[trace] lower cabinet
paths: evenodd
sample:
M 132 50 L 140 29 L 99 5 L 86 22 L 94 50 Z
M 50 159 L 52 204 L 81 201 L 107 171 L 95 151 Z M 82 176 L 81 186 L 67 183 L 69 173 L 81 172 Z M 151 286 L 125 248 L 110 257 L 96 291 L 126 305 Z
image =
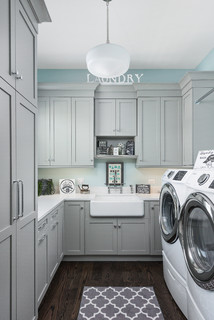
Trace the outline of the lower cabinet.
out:
M 151 255 L 161 255 L 162 253 L 161 234 L 159 223 L 159 201 L 154 201 L 148 202 L 150 201 L 146 202 L 145 203 L 145 210 L 148 210 L 150 217 L 150 231 L 151 251 Z
M 85 218 L 85 255 L 137 255 L 148 254 L 150 253 L 149 232 L 149 221 L 146 217 L 132 218 L 94 218 L 90 216 L 89 211 Z
M 56 209 L 51 212 L 43 219 L 39 222 L 38 227 L 38 238 L 37 261 L 37 293 L 38 305 L 40 304 L 56 271 L 63 257 L 63 232 L 64 210 L 64 204 L 60 204 Z
M 89 212 L 89 202 L 88 202 L 67 201 L 66 203 L 65 201 L 64 223 L 64 254 L 67 255 L 84 255 L 84 217 L 85 213 Z

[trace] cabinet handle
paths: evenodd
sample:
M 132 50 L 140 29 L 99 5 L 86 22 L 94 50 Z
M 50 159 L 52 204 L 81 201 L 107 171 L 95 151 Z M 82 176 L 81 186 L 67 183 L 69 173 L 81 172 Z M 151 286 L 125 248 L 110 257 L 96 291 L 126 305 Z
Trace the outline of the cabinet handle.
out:
M 16 79 L 19 80 L 23 80 L 23 76 L 21 74 L 20 76 L 16 76 Z
M 119 230 L 121 227 L 121 225 L 118 225 Z
M 38 240 L 38 242 L 39 244 L 45 240 L 46 236 L 45 234 L 43 237 Z
M 17 69 L 15 72 L 12 72 L 11 71 L 12 75 L 18 76 L 19 75 L 19 71 Z
M 114 228 L 117 228 L 117 225 L 114 225 Z
M 55 229 L 56 225 L 57 227 L 58 222 L 57 221 L 54 225 L 53 223 L 51 230 Z
M 79 208 L 82 210 L 85 208 L 82 206 Z
M 18 220 L 19 214 L 20 198 L 19 187 L 19 183 L 16 179 L 15 181 L 14 179 L 13 184 L 16 184 L 17 186 L 17 205 L 15 209 L 16 213 L 14 217 L 13 216 L 13 221 L 14 221 Z
M 116 129 L 113 129 L 113 132 L 116 132 Z
M 18 218 L 23 217 L 24 213 L 24 185 L 22 180 L 19 180 L 18 182 L 19 186 L 21 183 L 21 213 L 18 214 Z
M 154 210 L 154 207 L 151 207 L 152 210 Z

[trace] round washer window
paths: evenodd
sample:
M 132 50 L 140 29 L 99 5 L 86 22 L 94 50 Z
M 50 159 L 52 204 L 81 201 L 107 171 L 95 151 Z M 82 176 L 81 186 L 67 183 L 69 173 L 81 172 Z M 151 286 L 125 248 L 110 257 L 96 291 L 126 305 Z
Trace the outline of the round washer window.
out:
M 177 214 L 176 213 L 175 205 L 174 204 L 173 199 L 170 193 L 165 193 L 162 204 L 162 226 L 163 230 L 166 235 L 171 234 L 174 228 Z
M 190 211 L 187 224 L 187 237 L 188 245 L 189 257 L 195 270 L 200 274 L 201 273 L 208 272 L 212 270 L 214 266 L 214 226 L 205 211 L 200 207 L 195 207 Z

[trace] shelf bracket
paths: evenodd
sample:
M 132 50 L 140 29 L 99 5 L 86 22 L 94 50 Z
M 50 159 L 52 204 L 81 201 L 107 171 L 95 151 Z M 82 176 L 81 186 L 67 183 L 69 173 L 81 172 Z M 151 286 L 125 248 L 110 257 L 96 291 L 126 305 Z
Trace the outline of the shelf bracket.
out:
M 214 88 L 213 88 L 210 90 L 205 94 L 195 101 L 195 104 L 198 104 L 208 96 L 212 93 L 214 92 Z

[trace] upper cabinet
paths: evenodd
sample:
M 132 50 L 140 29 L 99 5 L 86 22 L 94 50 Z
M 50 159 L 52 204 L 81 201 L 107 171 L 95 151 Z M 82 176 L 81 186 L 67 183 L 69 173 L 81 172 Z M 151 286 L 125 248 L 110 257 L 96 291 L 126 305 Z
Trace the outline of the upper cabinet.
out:
M 137 161 L 137 166 L 167 166 L 182 165 L 182 154 L 181 109 L 181 97 L 151 97 L 149 98 L 139 98 L 138 103 L 138 151 L 139 155 Z
M 47 166 L 51 165 L 56 166 L 67 166 L 71 165 L 71 99 L 67 98 L 57 97 L 53 97 L 49 98 L 48 97 L 44 98 L 39 98 L 38 105 L 39 109 L 38 124 L 38 161 L 39 165 L 43 166 Z
M 125 136 L 127 137 L 136 136 L 136 99 L 95 99 L 95 136 Z
M 193 73 L 189 73 L 180 83 L 182 90 L 183 97 L 182 102 L 183 124 L 183 164 L 187 166 L 192 166 L 196 159 L 199 150 L 210 150 L 214 149 L 213 119 L 214 117 L 214 109 L 213 105 L 214 101 L 214 93 L 207 95 L 214 86 L 214 72 L 195 72 Z M 200 103 L 196 103 L 198 99 L 201 100 Z
M 60 91 L 60 92 L 46 90 L 39 91 L 38 108 L 38 165 L 41 167 L 69 167 L 74 166 L 79 167 L 84 166 L 86 167 L 94 165 L 94 102 L 93 97 L 72 97 L 72 95 L 80 95 L 80 93 Z M 57 92 L 57 96 L 54 96 Z
M 36 84 L 37 80 L 36 73 L 36 57 L 38 22 L 45 21 L 51 21 L 42 0 L 39 0 L 33 13 L 28 2 L 24 0 L 1 0 L 0 21 L 1 56 L 0 63 L 0 76 L 13 87 L 23 96 L 34 105 L 36 105 Z

